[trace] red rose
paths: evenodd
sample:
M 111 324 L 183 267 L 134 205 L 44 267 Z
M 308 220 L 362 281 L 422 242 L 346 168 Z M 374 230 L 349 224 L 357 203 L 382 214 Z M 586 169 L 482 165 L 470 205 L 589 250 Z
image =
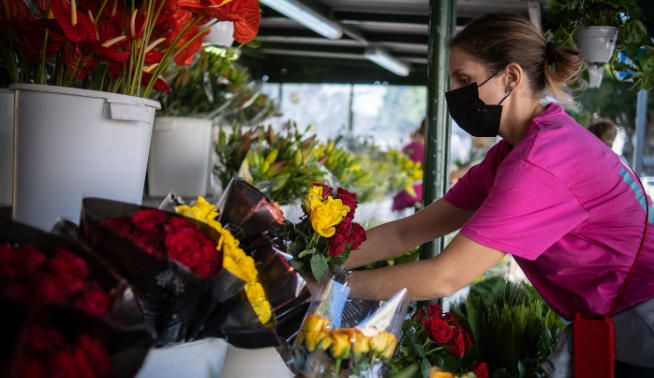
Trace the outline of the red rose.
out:
M 85 354 L 88 360 L 92 362 L 95 370 L 96 376 L 101 377 L 109 376 L 111 369 L 111 361 L 109 353 L 103 344 L 98 340 L 86 335 L 81 335 L 78 339 L 78 346 Z
M 184 230 L 196 230 L 195 224 L 188 220 L 182 217 L 171 217 L 165 227 L 166 232 L 174 232 Z
M 63 378 L 78 377 L 79 373 L 77 367 L 77 363 L 75 357 L 67 350 L 61 350 L 50 360 L 48 368 L 52 378 Z
M 150 255 L 162 257 L 163 253 L 161 244 L 162 240 L 161 234 L 157 232 L 144 232 L 139 234 L 133 234 L 130 239 L 135 245 Z
M 17 279 L 19 275 L 19 270 L 17 266 L 17 255 L 15 249 L 11 247 L 7 246 L 0 246 L 0 279 L 4 281 L 11 281 Z
M 107 313 L 109 306 L 109 300 L 108 296 L 100 286 L 95 282 L 91 282 L 80 297 L 76 299 L 75 304 L 76 307 L 94 316 L 102 316 Z
M 350 242 L 348 235 L 338 232 L 338 226 L 336 234 L 329 239 L 329 254 L 334 257 L 339 256 L 343 253 Z
M 71 294 L 65 281 L 60 277 L 49 273 L 45 273 L 38 276 L 36 292 L 37 290 L 37 298 L 40 303 L 52 303 L 65 304 L 69 299 Z
M 59 249 L 55 253 L 54 257 L 48 263 L 53 274 L 57 276 L 66 287 L 69 293 L 75 293 L 84 289 L 85 283 L 89 273 L 86 261 L 67 250 L 63 249 Z
M 26 352 L 35 355 L 50 355 L 61 349 L 64 345 L 64 337 L 54 329 L 37 325 L 33 325 L 23 330 L 21 334 L 21 339 Z
M 45 255 L 40 251 L 31 245 L 24 245 L 16 250 L 16 256 L 17 260 L 18 268 L 24 274 L 33 274 L 39 270 L 41 266 L 45 263 L 47 259 Z
M 101 225 L 109 229 L 116 234 L 124 238 L 129 238 L 131 232 L 132 226 L 131 221 L 129 217 L 122 217 L 118 218 L 109 219 L 101 221 Z
M 454 330 L 450 326 L 444 319 L 440 317 L 435 316 L 430 319 L 429 324 L 429 332 L 432 339 L 438 343 L 444 344 L 450 342 L 455 335 Z
M 169 215 L 165 212 L 161 210 L 157 209 L 145 209 L 135 212 L 131 217 L 131 221 L 134 226 L 138 232 L 159 232 L 162 226 L 168 221 Z
M 366 233 L 362 226 L 361 225 L 357 223 L 353 223 L 352 225 L 351 234 L 351 250 L 355 250 L 356 249 L 360 246 L 362 242 L 366 240 Z
M 489 377 L 488 366 L 486 362 L 478 362 L 471 366 L 470 371 L 474 373 L 475 374 L 477 378 L 487 378 Z
M 210 238 L 201 232 L 194 230 L 183 230 L 179 232 L 171 232 L 166 235 L 165 242 L 168 257 L 179 262 L 192 270 L 201 277 L 209 277 L 216 273 L 219 267 L 219 256 L 216 250 L 216 243 Z
M 453 312 L 447 312 L 444 317 L 448 321 L 450 325 L 455 326 L 459 326 L 458 318 L 456 316 Z
M 70 352 L 75 361 L 77 372 L 77 376 L 81 378 L 91 378 L 100 377 L 100 375 L 95 373 L 94 369 L 95 365 L 95 361 L 90 360 L 81 346 L 75 346 Z
M 434 303 L 428 306 L 421 309 L 418 313 L 418 320 L 423 326 L 428 327 L 428 323 L 432 317 L 442 317 L 443 313 L 443 310 L 438 304 Z
M 34 378 L 47 377 L 46 368 L 43 361 L 36 357 L 24 355 L 17 356 L 13 366 L 13 376 L 18 377 Z
M 463 358 L 465 352 L 469 349 L 472 344 L 469 334 L 461 327 L 456 327 L 454 330 L 454 336 L 450 342 L 450 345 L 448 349 L 449 353 L 459 358 Z
M 350 213 L 353 217 L 354 216 L 354 212 L 357 207 L 357 198 L 356 194 L 348 191 L 342 188 L 338 188 L 336 198 L 341 199 L 344 205 L 348 206 L 350 209 L 349 215 Z

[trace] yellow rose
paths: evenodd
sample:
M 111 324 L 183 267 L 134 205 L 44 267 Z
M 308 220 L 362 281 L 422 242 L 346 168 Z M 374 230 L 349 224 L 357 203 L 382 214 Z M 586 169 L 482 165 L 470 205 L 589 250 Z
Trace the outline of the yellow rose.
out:
M 330 334 L 330 332 L 322 331 L 318 332 L 317 343 L 316 347 L 317 349 L 325 351 L 332 345 L 334 341 Z
M 397 342 L 396 336 L 386 331 L 381 331 L 370 339 L 370 350 L 374 353 L 382 355 L 383 358 L 388 359 L 393 355 Z
M 323 317 L 316 314 L 312 314 L 307 317 L 303 328 L 305 332 L 316 332 L 321 331 L 328 328 L 329 320 Z
M 330 352 L 333 358 L 338 359 L 345 359 L 350 357 L 351 349 L 351 333 L 348 331 L 339 329 L 332 332 L 332 336 L 333 342 L 330 348 Z
M 430 372 L 429 378 L 454 378 L 454 376 L 452 373 L 446 372 L 443 371 L 437 368 L 432 368 Z
M 308 193 L 304 200 L 304 209 L 307 214 L 311 214 L 315 209 L 323 204 L 323 187 L 318 185 L 312 185 L 310 188 Z
M 367 337 L 360 332 L 358 331 L 353 333 L 353 351 L 356 357 L 368 353 L 370 349 L 369 344 L 369 337 Z
M 350 210 L 350 207 L 344 205 L 340 199 L 333 199 L 330 195 L 321 207 L 320 205 L 312 211 L 310 215 L 310 219 L 313 229 L 320 235 L 328 238 L 333 236 L 336 232 L 335 227 L 340 223 Z
M 193 206 L 182 205 L 176 207 L 176 212 L 184 216 L 198 220 L 206 223 L 209 220 L 213 220 L 218 217 L 218 213 L 215 207 L 204 199 L 203 197 L 199 196 Z

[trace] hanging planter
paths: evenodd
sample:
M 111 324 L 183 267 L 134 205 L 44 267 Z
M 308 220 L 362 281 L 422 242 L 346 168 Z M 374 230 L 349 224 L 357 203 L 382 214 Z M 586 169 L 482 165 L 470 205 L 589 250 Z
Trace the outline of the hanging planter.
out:
M 586 62 L 592 64 L 607 64 L 610 60 L 615 48 L 618 35 L 618 28 L 610 26 L 588 26 L 577 31 L 574 37 L 574 41 Z
M 15 91 L 15 120 L 13 217 L 17 220 L 48 231 L 61 216 L 78 222 L 83 196 L 95 196 L 141 203 L 155 111 L 160 108 L 158 102 L 142 98 L 111 93 L 71 88 L 28 84 L 16 84 L 9 87 Z
M 206 195 L 210 167 L 211 135 L 212 121 L 206 119 L 182 117 L 157 117 L 154 126 L 148 171 L 148 186 L 150 196 L 166 196 L 171 190 L 180 195 L 192 197 Z
M 0 207 L 11 206 L 12 202 L 13 164 L 13 136 L 14 92 L 4 89 L 0 89 Z

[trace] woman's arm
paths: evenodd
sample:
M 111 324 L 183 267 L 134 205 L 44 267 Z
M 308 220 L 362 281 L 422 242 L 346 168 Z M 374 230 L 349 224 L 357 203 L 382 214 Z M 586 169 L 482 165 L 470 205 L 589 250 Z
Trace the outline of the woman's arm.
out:
M 483 246 L 460 234 L 459 233 L 440 255 L 430 259 L 373 270 L 353 272 L 350 281 L 353 296 L 366 299 L 385 300 L 402 288 L 407 288 L 409 300 L 426 300 L 448 296 L 471 282 L 499 262 L 505 256 L 504 252 Z
M 443 236 L 460 228 L 469 219 L 473 212 L 455 207 L 442 199 L 440 199 L 414 214 L 405 218 L 383 224 L 367 231 L 367 239 L 357 250 L 353 251 L 344 265 L 347 269 L 351 269 L 378 261 L 397 256 L 416 246 Z

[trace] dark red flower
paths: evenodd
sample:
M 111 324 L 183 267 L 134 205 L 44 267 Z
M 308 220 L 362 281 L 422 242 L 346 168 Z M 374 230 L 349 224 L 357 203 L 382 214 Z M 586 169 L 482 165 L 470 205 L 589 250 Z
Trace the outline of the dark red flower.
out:
M 449 324 L 443 318 L 434 316 L 435 317 L 431 317 L 428 323 L 429 327 L 428 329 L 431 338 L 438 343 L 444 344 L 450 342 L 454 336 L 455 332 Z
M 20 270 L 17 263 L 17 255 L 16 251 L 13 247 L 5 246 L 0 246 L 0 279 L 3 281 L 12 281 L 16 279 L 20 274 Z
M 32 378 L 39 378 L 47 376 L 45 362 L 41 359 L 37 357 L 26 355 L 18 355 L 13 364 L 13 376 L 17 377 Z
M 182 66 L 188 66 L 192 64 L 194 55 L 202 49 L 202 44 L 203 36 L 207 34 L 210 30 L 206 29 L 202 30 L 197 26 L 190 29 L 178 42 L 174 56 L 175 64 Z
M 349 244 L 350 244 L 349 235 L 342 233 L 337 232 L 329 240 L 329 254 L 334 257 L 339 256 L 343 253 Z
M 64 378 L 77 377 L 79 376 L 79 372 L 77 368 L 77 363 L 75 358 L 72 354 L 67 348 L 56 353 L 54 357 L 50 361 L 48 368 L 52 378 Z
M 70 352 L 75 361 L 77 373 L 77 376 L 81 378 L 94 378 L 101 376 L 94 371 L 95 361 L 90 360 L 81 346 L 74 346 Z
M 14 23 L 18 23 L 32 18 L 29 9 L 25 4 L 23 0 L 7 0 L 0 4 L 0 20 L 9 22 Z
M 322 187 L 322 195 L 323 199 L 327 199 L 328 196 L 332 195 L 333 191 L 333 189 L 331 186 L 321 183 L 314 183 L 311 185 L 315 186 L 319 186 Z
M 131 227 L 132 229 L 131 219 L 128 217 L 120 217 L 116 218 L 108 219 L 101 221 L 101 225 L 109 229 L 118 235 L 124 238 L 128 238 L 131 234 Z
M 194 224 L 190 221 L 182 217 L 171 217 L 165 227 L 166 232 L 174 232 L 184 230 L 195 230 L 196 228 Z
M 24 329 L 21 333 L 21 340 L 25 351 L 32 355 L 51 355 L 63 347 L 65 342 L 64 337 L 59 332 L 52 328 L 38 325 L 33 325 Z
M 193 12 L 211 16 L 220 21 L 230 21 L 234 23 L 234 29 L 233 38 L 240 43 L 248 43 L 256 37 L 260 25 L 261 17 L 261 13 L 258 0 L 234 0 L 225 4 L 223 0 L 178 0 L 177 3 L 180 7 L 185 8 Z
M 3 295 L 8 299 L 24 306 L 32 306 L 34 299 L 35 299 L 31 290 L 22 283 L 11 283 L 3 285 Z
M 147 253 L 151 255 L 160 257 L 165 256 L 162 247 L 162 235 L 158 232 L 136 232 L 130 236 L 130 240 L 138 247 Z
M 184 265 L 201 277 L 209 277 L 215 274 L 219 267 L 219 255 L 216 249 L 216 242 L 201 232 L 194 230 L 183 230 L 178 232 L 170 232 L 166 235 L 165 242 L 168 257 Z
M 70 298 L 71 294 L 65 281 L 59 276 L 49 273 L 44 273 L 38 278 L 36 292 L 38 301 L 42 303 L 52 303 L 65 304 Z
M 104 316 L 107 312 L 109 308 L 109 298 L 107 294 L 96 282 L 91 282 L 81 296 L 76 299 L 75 304 L 76 307 L 94 316 Z
M 454 335 L 450 342 L 448 350 L 449 353 L 459 358 L 463 358 L 465 353 L 472 345 L 471 339 L 468 333 L 463 328 L 459 327 L 454 327 Z
M 138 232 L 160 232 L 162 226 L 169 220 L 169 215 L 165 212 L 161 210 L 157 209 L 144 209 L 135 212 L 131 217 L 132 224 Z
M 157 77 L 153 88 L 160 92 L 165 93 L 170 92 L 171 89 L 169 85 L 163 78 L 159 77 Z M 149 85 L 150 81 L 153 80 L 153 75 L 150 73 L 144 72 L 142 75 L 142 85 L 146 85 L 145 86 Z
M 31 245 L 24 245 L 16 250 L 16 261 L 20 270 L 22 271 L 22 274 L 32 274 L 36 273 L 47 260 L 46 256 L 40 251 Z
M 66 287 L 69 293 L 75 293 L 84 289 L 89 273 L 86 261 L 67 250 L 64 249 L 60 249 L 55 252 L 54 257 L 50 259 L 49 266 L 53 274 L 57 276 Z
M 102 343 L 96 339 L 82 334 L 78 339 L 78 345 L 81 350 L 83 350 L 88 360 L 93 363 L 94 370 L 97 377 L 106 377 L 110 375 L 111 371 L 111 360 L 108 351 Z
M 439 318 L 443 316 L 443 309 L 437 303 L 433 303 L 428 306 L 423 308 L 418 311 L 417 316 L 419 322 L 427 329 L 429 322 L 432 317 L 439 317 Z
M 73 19 L 73 14 L 70 0 L 52 0 L 51 5 L 53 14 L 68 40 L 72 42 L 88 42 L 97 40 L 97 34 L 95 25 L 88 15 L 83 13 L 79 8 L 74 15 L 75 19 Z
M 486 362 L 478 362 L 476 363 L 470 367 L 470 371 L 474 373 L 475 374 L 477 378 L 487 378 L 489 377 L 488 366 Z
M 445 319 L 449 322 L 450 325 L 455 326 L 459 326 L 458 318 L 456 316 L 453 312 L 449 312 L 444 315 Z
M 352 224 L 351 235 L 351 250 L 355 250 L 356 249 L 360 246 L 362 242 L 366 240 L 366 233 L 362 226 L 358 223 L 354 223 Z

